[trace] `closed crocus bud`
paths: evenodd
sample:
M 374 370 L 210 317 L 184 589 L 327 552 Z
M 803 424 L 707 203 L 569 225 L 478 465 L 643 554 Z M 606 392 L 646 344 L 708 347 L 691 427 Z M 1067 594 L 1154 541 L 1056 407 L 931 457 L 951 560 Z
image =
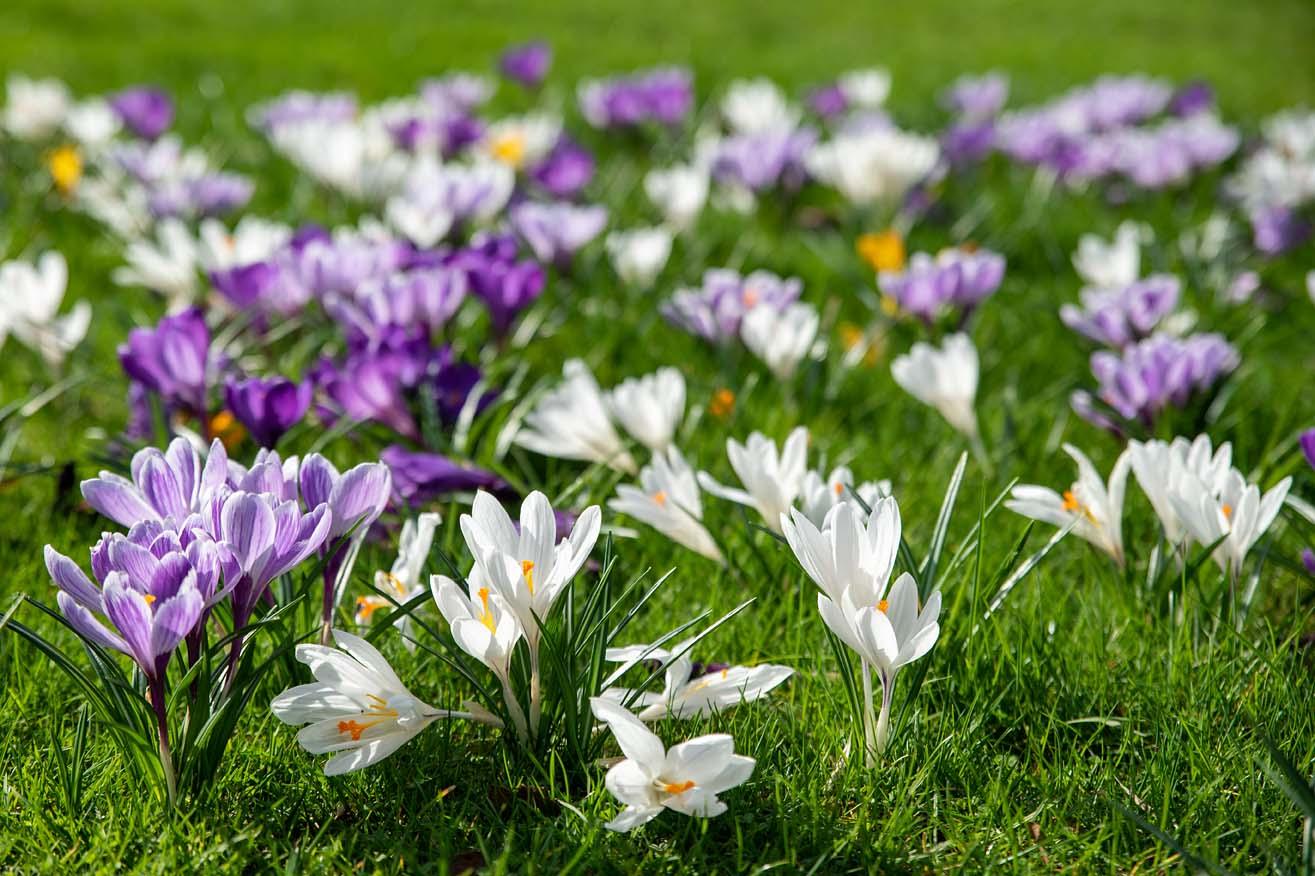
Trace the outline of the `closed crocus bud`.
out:
M 311 400 L 311 387 L 308 381 L 296 382 L 280 377 L 266 379 L 250 378 L 239 380 L 229 379 L 225 387 L 226 407 L 247 429 L 257 443 L 262 447 L 273 448 L 284 434 L 304 417 Z
M 118 354 L 122 367 L 128 375 L 158 394 L 167 402 L 180 405 L 197 414 L 206 414 L 210 343 L 210 335 L 201 309 L 193 308 L 176 315 L 163 318 L 155 328 L 138 328 L 131 331 L 125 343 L 119 347 Z
M 163 90 L 153 87 L 139 86 L 126 89 L 109 97 L 110 106 L 126 127 L 139 137 L 153 141 L 166 131 L 172 123 L 174 115 L 173 101 Z
M 551 66 L 552 60 L 552 49 L 546 42 L 540 40 L 509 47 L 502 55 L 499 61 L 499 70 L 506 77 L 529 89 L 536 89 L 541 85 Z

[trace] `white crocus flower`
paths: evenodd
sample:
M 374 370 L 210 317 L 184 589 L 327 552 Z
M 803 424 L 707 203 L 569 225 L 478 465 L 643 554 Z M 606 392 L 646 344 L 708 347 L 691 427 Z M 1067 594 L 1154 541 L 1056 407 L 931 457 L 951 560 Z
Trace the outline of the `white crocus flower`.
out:
M 374 594 L 358 595 L 355 604 L 355 621 L 358 626 L 369 624 L 374 613 L 380 609 L 387 610 L 402 606 L 426 591 L 421 576 L 432 545 L 435 529 L 442 519 L 440 514 L 430 512 L 405 521 L 399 539 L 398 554 L 390 572 L 376 571 L 374 585 L 377 590 L 390 595 L 392 599 Z M 394 627 L 401 633 L 405 646 L 413 653 L 416 649 L 411 615 L 407 614 L 394 620 Z
M 891 90 L 891 77 L 888 71 L 878 68 L 851 71 L 840 76 L 837 83 L 848 103 L 855 107 L 865 109 L 875 109 L 884 104 Z
M 69 313 L 62 316 L 57 314 L 67 285 L 67 265 L 62 255 L 55 250 L 43 254 L 35 264 L 16 260 L 0 264 L 0 346 L 10 333 L 22 343 L 37 352 L 52 366 L 60 364 L 65 355 L 83 340 L 90 324 L 91 308 L 86 301 L 78 301 Z
M 717 795 L 747 781 L 756 765 L 754 759 L 734 753 L 734 740 L 729 734 L 713 734 L 695 738 L 666 750 L 661 740 L 631 713 L 617 704 L 601 697 L 590 699 L 593 715 L 609 726 L 626 758 L 609 769 L 605 779 L 606 788 L 626 807 L 619 815 L 605 825 L 608 829 L 623 832 L 645 824 L 666 809 L 701 818 L 710 818 L 722 814 L 727 808 Z
M 672 232 L 664 227 L 652 227 L 610 233 L 605 240 L 605 246 L 617 274 L 624 283 L 642 289 L 650 288 L 669 260 L 673 241 Z
M 556 601 L 586 562 L 600 532 L 601 512 L 598 506 L 590 506 L 579 515 L 568 538 L 556 541 L 557 522 L 551 505 L 542 492 L 534 491 L 522 502 L 519 532 L 502 505 L 488 493 L 481 491 L 476 496 L 470 513 L 460 518 L 462 532 L 479 569 L 480 579 L 487 581 L 517 617 L 528 647 L 531 673 L 529 734 L 537 735 L 541 707 L 539 662 L 540 622 L 547 622 Z
M 974 407 L 979 375 L 978 352 L 967 334 L 957 333 L 946 338 L 939 349 L 921 341 L 914 344 L 909 354 L 898 357 L 892 362 L 892 374 L 897 384 L 919 400 L 933 407 L 955 428 L 971 438 L 977 438 L 978 428 Z
M 14 137 L 21 140 L 39 140 L 54 134 L 64 121 L 71 104 L 70 93 L 62 81 L 53 78 L 32 79 L 20 74 L 11 74 L 7 81 L 7 93 L 3 117 L 5 129 Z
M 854 497 L 855 493 L 868 508 L 873 508 L 880 499 L 891 495 L 891 481 L 864 482 L 855 487 L 852 471 L 847 467 L 839 466 L 826 475 L 821 471 L 810 470 L 805 473 L 800 499 L 800 506 L 805 516 L 816 526 L 821 526 L 830 510 L 841 502 L 849 502 L 861 509 Z
M 701 165 L 677 165 L 669 168 L 652 170 L 645 176 L 644 189 L 649 199 L 663 215 L 665 224 L 674 231 L 682 231 L 692 227 L 708 200 L 710 181 L 708 170 Z
M 1051 488 L 1034 485 L 1019 485 L 1014 487 L 1005 507 L 1023 516 L 1062 528 L 1072 525 L 1074 533 L 1112 557 L 1120 567 L 1125 563 L 1122 535 L 1122 513 L 1127 479 L 1131 464 L 1131 453 L 1126 449 L 1116 460 L 1107 485 L 1086 455 L 1070 444 L 1064 444 L 1063 449 L 1078 465 L 1078 480 L 1061 495 Z
M 90 99 L 80 102 L 69 109 L 63 121 L 63 127 L 67 134 L 84 147 L 93 150 L 106 145 L 119 133 L 121 126 L 120 120 L 105 100 L 97 99 Z
M 727 453 L 732 468 L 741 481 L 742 489 L 722 485 L 705 472 L 699 472 L 698 482 L 705 490 L 721 498 L 756 509 L 770 529 L 779 533 L 781 516 L 793 505 L 801 490 L 805 471 L 806 454 L 809 437 L 806 429 L 801 426 L 792 430 L 779 452 L 775 443 L 759 432 L 753 432 L 744 445 L 732 439 L 727 440 Z
M 865 205 L 876 203 L 896 204 L 912 186 L 930 174 L 940 159 L 940 150 L 935 140 L 892 129 L 874 129 L 861 132 L 837 135 L 829 141 L 815 145 L 806 157 L 806 166 L 813 176 L 836 189 L 854 204 Z
M 521 116 L 502 118 L 489 125 L 480 143 L 480 149 L 490 158 L 514 168 L 522 168 L 539 162 L 551 151 L 561 137 L 562 123 L 560 117 L 545 113 L 532 113 Z
M 724 563 L 724 558 L 717 544 L 702 523 L 702 506 L 699 487 L 694 473 L 676 447 L 671 445 L 665 452 L 655 452 L 652 462 L 640 471 L 640 486 L 619 485 L 617 495 L 608 505 L 612 510 L 630 516 L 652 527 L 679 544 L 718 563 Z
M 338 649 L 306 644 L 296 646 L 296 659 L 308 665 L 317 682 L 292 687 L 275 698 L 270 707 L 277 718 L 290 725 L 307 724 L 296 736 L 302 747 L 313 754 L 333 753 L 333 757 L 324 766 L 325 775 L 335 776 L 367 767 L 389 756 L 438 718 L 472 716 L 429 706 L 410 693 L 378 650 L 361 638 L 339 630 L 333 630 Z
M 1113 239 L 1108 242 L 1093 234 L 1084 234 L 1079 240 L 1078 249 L 1073 253 L 1072 260 L 1076 271 L 1087 283 L 1099 288 L 1122 288 L 1138 280 L 1140 265 L 1140 231 L 1136 223 L 1126 220 L 1118 228 Z
M 840 503 L 833 507 L 819 527 L 797 508 L 781 515 L 780 526 L 788 544 L 806 573 L 828 598 L 837 603 L 845 592 L 851 592 L 855 605 L 876 604 L 887 587 L 894 568 L 900 542 L 902 527 L 898 505 L 894 498 L 888 497 L 876 501 L 868 515 L 851 503 Z
M 1181 546 L 1189 534 L 1180 519 L 1171 497 L 1173 490 L 1171 477 L 1176 471 L 1185 470 L 1206 484 L 1212 494 L 1219 494 L 1231 469 L 1231 445 L 1226 441 L 1213 451 L 1210 436 L 1202 434 L 1189 443 L 1184 437 L 1177 437 L 1170 444 L 1160 440 L 1142 442 L 1134 440 L 1129 442 L 1128 449 L 1132 470 L 1161 523 L 1168 542 L 1176 547 Z
M 130 242 L 125 249 L 126 266 L 115 269 L 112 274 L 113 281 L 119 286 L 142 286 L 167 298 L 170 311 L 178 311 L 188 306 L 195 297 L 198 289 L 197 270 L 198 251 L 196 243 L 185 224 L 175 218 L 168 218 L 158 224 L 155 240 L 145 239 Z
M 248 265 L 268 259 L 288 242 L 292 235 L 292 229 L 284 224 L 252 215 L 243 217 L 231 231 L 219 220 L 212 218 L 204 220 L 199 227 L 197 254 L 201 267 L 207 271 L 220 270 Z
M 736 80 L 731 83 L 721 103 L 722 113 L 731 129 L 738 134 L 751 134 L 779 130 L 792 130 L 797 126 L 800 116 L 799 108 L 793 106 L 779 86 L 764 77 L 745 80 Z
M 1172 477 L 1171 501 L 1180 520 L 1192 539 L 1202 545 L 1213 544 L 1222 538 L 1213 555 L 1222 569 L 1233 578 L 1237 577 L 1248 553 L 1274 522 L 1291 486 L 1292 478 L 1288 476 L 1262 496 L 1258 486 L 1249 483 L 1239 471 L 1232 468 L 1223 480 L 1222 489 L 1215 493 L 1213 485 L 1186 470 L 1181 463 L 1174 461 L 1175 471 Z
M 666 669 L 664 691 L 637 693 L 627 688 L 609 687 L 602 697 L 624 705 L 628 700 L 642 722 L 653 722 L 669 717 L 680 719 L 713 716 L 741 704 L 760 700 L 795 673 L 791 667 L 773 664 L 761 664 L 754 666 L 708 665 L 699 676 L 693 676 L 694 664 L 684 653 L 692 643 L 687 641 L 667 649 L 638 645 L 607 649 L 605 656 L 608 661 L 624 664 L 613 677 L 644 661 L 654 660 Z
M 685 379 L 678 369 L 667 366 L 643 377 L 627 379 L 610 391 L 605 398 L 608 410 L 629 434 L 654 453 L 661 453 L 669 446 L 684 413 L 686 397 Z
M 388 225 L 418 247 L 431 248 L 441 241 L 452 228 L 456 220 L 455 216 L 439 199 L 411 197 L 404 194 L 390 198 L 385 205 L 384 217 Z
M 601 463 L 631 475 L 636 471 L 635 463 L 625 448 L 611 421 L 603 395 L 592 373 L 584 362 L 573 358 L 563 365 L 564 382 L 543 396 L 515 437 L 515 443 L 532 451 L 551 457 Z
M 788 380 L 793 376 L 799 364 L 807 355 L 817 335 L 819 315 L 816 309 L 807 303 L 796 302 L 781 310 L 771 307 L 754 307 L 745 315 L 740 328 L 741 338 L 747 348 L 762 360 L 779 380 Z

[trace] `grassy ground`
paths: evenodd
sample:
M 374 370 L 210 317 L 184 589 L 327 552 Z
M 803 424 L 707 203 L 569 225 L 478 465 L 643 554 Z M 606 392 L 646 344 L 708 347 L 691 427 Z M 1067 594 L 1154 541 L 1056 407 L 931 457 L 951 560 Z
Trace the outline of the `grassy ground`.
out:
M 221 782 L 174 817 L 127 778 L 108 735 L 93 731 L 82 798 L 62 800 L 51 745 L 70 746 L 79 701 L 68 682 L 15 636 L 0 636 L 0 867 L 68 873 L 122 871 L 455 872 L 483 860 L 498 872 L 921 872 L 932 869 L 1008 872 L 1158 872 L 1183 863 L 1178 853 L 1135 826 L 1119 809 L 1134 809 L 1201 857 L 1247 873 L 1299 855 L 1297 811 L 1264 773 L 1263 732 L 1307 772 L 1315 754 L 1311 584 L 1278 565 L 1302 546 L 1292 526 L 1280 532 L 1246 624 L 1217 623 L 1221 595 L 1209 587 L 1188 589 L 1181 624 L 1135 570 L 1125 576 L 1076 541 L 1063 545 L 984 623 L 987 588 L 1026 526 L 1004 512 L 989 519 L 980 557 L 943 582 L 942 635 L 914 710 L 899 716 L 888 761 L 872 774 L 844 758 L 849 713 L 809 585 L 783 547 L 745 528 L 735 509 L 709 499 L 710 526 L 733 558 L 727 574 L 649 534 L 618 547 L 625 572 L 678 570 L 637 623 L 635 639 L 659 635 L 702 609 L 722 613 L 752 595 L 756 604 L 707 642 L 703 658 L 790 663 L 800 674 L 770 700 L 710 721 L 660 726 L 667 741 L 723 729 L 760 762 L 752 783 L 728 795 L 729 813 L 706 824 L 666 815 L 636 834 L 613 836 L 599 827 L 613 805 L 599 787 L 526 782 L 489 731 L 443 724 L 368 773 L 330 781 L 259 704 L 242 721 Z M 559 51 L 553 87 L 559 100 L 577 76 L 667 60 L 693 63 L 704 95 L 731 74 L 766 73 L 799 87 L 856 64 L 885 63 L 895 74 L 894 108 L 910 124 L 933 124 L 935 90 L 958 73 L 996 67 L 1015 73 L 1016 93 L 1029 100 L 1108 70 L 1210 78 L 1228 115 L 1251 128 L 1265 112 L 1315 98 L 1308 60 L 1315 10 L 1303 2 L 1256 4 L 1037 3 L 813 4 L 805 21 L 797 4 L 558 3 L 532 13 L 488 1 L 449 11 L 418 3 L 384 16 L 360 4 L 87 4 L 20 0 L 0 12 L 0 63 L 7 69 L 63 75 L 82 92 L 149 78 L 172 87 L 183 102 L 182 130 L 260 178 L 255 211 L 292 222 L 348 219 L 342 205 L 299 184 L 239 122 L 245 103 L 292 85 L 355 88 L 371 98 L 405 91 L 421 76 L 451 67 L 482 67 L 506 40 L 546 34 Z M 944 217 L 918 226 L 910 246 L 930 250 L 965 237 L 1008 254 L 1009 276 L 973 331 L 984 361 L 979 407 L 994 470 L 973 463 L 950 532 L 951 550 L 1011 478 L 1061 486 L 1073 478 L 1060 441 L 1082 445 L 1106 471 L 1119 447 L 1067 412 L 1067 393 L 1089 382 L 1086 353 L 1054 316 L 1079 285 L 1066 259 L 1080 233 L 1140 217 L 1158 233 L 1148 259 L 1155 268 L 1187 273 L 1173 241 L 1209 213 L 1218 178 L 1203 179 L 1187 194 L 1150 197 L 1115 206 L 1090 193 L 1028 203 L 1029 177 L 1000 163 L 949 186 Z M 925 551 L 945 484 L 963 447 L 945 424 L 894 387 L 887 364 L 842 371 L 835 360 L 779 387 L 746 359 L 724 361 L 657 319 L 653 300 L 617 291 L 595 247 L 575 277 L 554 279 L 540 311 L 545 328 L 524 354 L 532 379 L 551 378 L 567 355 L 585 355 L 604 384 L 679 362 L 697 408 L 721 385 L 739 394 L 732 416 L 689 424 L 680 444 L 697 464 L 728 480 L 722 442 L 758 428 L 779 439 L 797 422 L 811 427 L 814 455 L 850 464 L 862 478 L 892 478 L 914 551 Z M 69 501 L 68 485 L 98 468 L 91 455 L 122 425 L 122 382 L 111 356 L 127 328 L 155 318 L 159 302 L 108 284 L 118 253 L 92 226 L 30 192 L 16 173 L 4 174 L 3 252 L 58 245 L 71 261 L 71 295 L 92 299 L 98 318 L 70 370 L 90 375 L 28 423 L 15 459 L 38 469 L 0 492 L 0 608 L 20 592 L 51 599 L 39 547 L 50 541 L 77 558 L 103 525 Z M 1223 308 L 1188 275 L 1186 303 L 1241 347 L 1244 364 L 1219 410 L 1179 419 L 1176 431 L 1234 441 L 1237 462 L 1267 484 L 1302 468 L 1291 451 L 1294 432 L 1315 422 L 1309 380 L 1315 314 L 1298 285 L 1309 251 L 1265 270 L 1269 293 L 1251 307 Z M 675 254 L 658 294 L 714 265 L 764 267 L 804 278 L 807 299 L 854 322 L 870 314 L 870 283 L 851 254 L 854 228 L 799 231 L 771 208 L 756 223 L 710 218 Z M 634 190 L 646 157 L 636 154 L 607 163 L 596 187 L 625 226 L 643 214 Z M 391 643 L 386 651 L 422 698 L 446 705 L 463 694 L 457 679 Z M 555 496 L 577 479 L 581 467 L 513 454 L 504 471 Z M 0 405 L 47 380 L 30 356 L 11 342 L 0 360 Z M 1148 555 L 1157 530 L 1148 503 L 1131 487 L 1124 536 L 1134 558 Z M 332 448 L 338 462 L 362 460 L 380 443 L 366 432 Z M 613 479 L 589 471 L 577 502 L 605 500 Z M 455 508 L 445 508 L 444 547 L 460 553 Z M 359 575 L 389 560 L 380 550 L 362 557 Z M 896 332 L 889 351 L 905 350 L 912 336 Z M 1299 473 L 1297 493 L 1315 494 L 1310 477 Z M 495 377 L 520 364 L 492 361 Z M 474 460 L 492 464 L 485 441 Z

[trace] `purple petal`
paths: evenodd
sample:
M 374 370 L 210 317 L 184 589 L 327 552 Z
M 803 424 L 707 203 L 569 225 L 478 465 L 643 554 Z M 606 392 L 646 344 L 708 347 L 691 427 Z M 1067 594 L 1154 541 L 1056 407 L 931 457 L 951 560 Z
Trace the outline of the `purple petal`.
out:
M 88 504 L 100 513 L 123 526 L 129 527 L 141 521 L 157 519 L 159 515 L 145 500 L 138 489 L 130 482 L 120 476 L 103 471 L 100 477 L 84 481 L 81 486 L 82 493 Z
M 126 578 L 119 573 L 111 573 L 104 584 L 103 597 L 106 615 L 119 631 L 127 645 L 127 651 L 148 675 L 155 675 L 155 654 L 151 646 L 151 629 L 152 623 L 151 610 L 144 596 L 126 584 Z
M 158 604 L 155 610 L 150 639 L 150 648 L 155 660 L 170 654 L 187 635 L 191 633 L 200 619 L 204 606 L 204 601 L 197 589 L 194 575 L 183 581 L 176 595 Z
M 132 652 L 124 639 L 108 630 L 87 608 L 81 605 L 68 593 L 61 591 L 57 594 L 57 602 L 62 614 L 69 623 L 81 636 L 97 645 L 122 652 L 131 656 Z
M 90 580 L 76 563 L 56 550 L 51 545 L 45 545 L 44 554 L 47 570 L 61 591 L 65 593 L 86 609 L 99 610 L 101 606 L 101 595 Z

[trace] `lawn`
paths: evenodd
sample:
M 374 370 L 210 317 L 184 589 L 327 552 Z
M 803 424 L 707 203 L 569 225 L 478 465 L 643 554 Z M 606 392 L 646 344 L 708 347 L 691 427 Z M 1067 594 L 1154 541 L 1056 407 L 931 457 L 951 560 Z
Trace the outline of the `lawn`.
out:
M 1124 218 L 1152 228 L 1146 267 L 1183 276 L 1183 307 L 1238 346 L 1242 363 L 1217 398 L 1160 423 L 1158 437 L 1199 434 L 1232 443 L 1234 464 L 1264 488 L 1294 475 L 1293 494 L 1315 501 L 1315 478 L 1297 450 L 1296 434 L 1315 424 L 1313 308 L 1303 285 L 1312 247 L 1257 264 L 1264 289 L 1244 305 L 1220 301 L 1177 243 L 1216 210 L 1222 170 L 1165 193 L 1041 190 L 1031 172 L 997 157 L 943 183 L 940 204 L 908 232 L 909 252 L 969 241 L 1007 256 L 1007 275 L 971 325 L 983 368 L 977 403 L 985 455 L 970 455 L 941 563 L 941 633 L 934 650 L 900 676 L 890 747 L 871 769 L 856 749 L 843 672 L 815 605 L 815 589 L 789 550 L 729 502 L 704 494 L 705 522 L 728 556 L 726 568 L 680 548 L 638 523 L 604 518 L 639 534 L 612 540 L 618 578 L 653 581 L 674 570 L 624 635 L 647 643 L 704 611 L 713 620 L 751 598 L 750 606 L 700 643 L 694 659 L 793 666 L 797 674 L 766 699 L 711 717 L 656 725 L 666 743 L 722 731 L 758 763 L 749 783 L 726 793 L 727 813 L 702 821 L 668 813 L 632 834 L 603 829 L 616 810 L 598 768 L 538 767 L 482 724 L 442 721 L 371 770 L 331 779 L 265 706 L 284 687 L 307 680 L 299 663 L 275 665 L 237 726 L 217 780 L 173 809 L 132 774 L 112 732 L 92 720 L 84 749 L 77 740 L 84 697 L 65 675 L 11 630 L 0 631 L 0 868 L 14 872 L 460 872 L 537 873 L 1161 872 L 1178 869 L 1301 872 L 1303 819 L 1275 772 L 1270 742 L 1309 779 L 1315 760 L 1315 590 L 1299 559 L 1312 528 L 1289 510 L 1248 560 L 1260 586 L 1244 613 L 1209 563 L 1188 582 L 1149 581 L 1147 561 L 1161 536 L 1146 496 L 1130 483 L 1122 535 L 1130 558 L 1126 571 L 1070 535 L 990 611 L 1001 576 L 1054 533 L 993 505 L 1014 481 L 1064 488 L 1075 476 L 1061 443 L 1076 444 L 1107 474 L 1123 445 L 1070 411 L 1069 393 L 1092 385 L 1088 346 L 1055 315 L 1082 285 L 1068 258 L 1083 232 L 1109 237 Z M 243 121 L 247 105 L 292 87 L 356 90 L 364 103 L 409 92 L 421 78 L 454 69 L 486 70 L 507 43 L 542 36 L 556 51 L 543 99 L 600 159 L 589 194 L 612 210 L 612 229 L 651 222 L 640 179 L 682 146 L 611 140 L 581 123 L 573 97 L 577 79 L 668 62 L 691 66 L 701 108 L 734 76 L 769 75 L 792 95 L 852 67 L 885 65 L 895 82 L 888 107 L 904 128 L 932 132 L 946 120 L 935 95 L 957 75 L 999 69 L 1012 76 L 1011 107 L 1039 101 L 1107 72 L 1139 72 L 1214 85 L 1223 118 L 1253 137 L 1267 114 L 1315 102 L 1315 4 L 1293 0 L 1259 3 L 1033 2 L 811 3 L 558 2 L 527 10 L 506 2 L 443 4 L 112 2 L 11 0 L 0 13 L 0 73 L 61 76 L 79 96 L 149 80 L 173 92 L 180 134 L 257 182 L 249 212 L 294 225 L 355 223 L 363 209 L 308 182 Z M 525 347 L 501 351 L 473 336 L 452 341 L 512 395 L 550 386 L 569 357 L 585 358 L 604 387 L 674 364 L 686 375 L 690 414 L 677 440 L 691 463 L 733 483 L 724 443 L 758 430 L 779 442 L 798 424 L 810 429 L 809 464 L 849 464 L 859 480 L 891 479 L 913 556 L 929 555 L 945 489 L 968 443 L 891 379 L 890 361 L 921 335 L 902 322 L 856 367 L 841 365 L 843 326 L 880 318 L 873 276 L 853 252 L 857 233 L 877 230 L 852 214 L 809 223 L 810 203 L 764 201 L 754 217 L 710 213 L 676 247 L 653 292 L 623 289 L 596 243 L 566 272 L 554 272 L 530 313 L 538 331 Z M 75 637 L 18 595 L 55 604 L 41 549 L 48 542 L 79 561 L 108 523 L 81 503 L 76 483 L 123 462 L 110 451 L 129 414 L 115 350 L 131 327 L 156 324 L 165 307 L 151 292 L 111 284 L 122 246 L 31 177 L 32 152 L 0 153 L 0 257 L 58 248 L 69 260 L 69 299 L 92 302 L 92 330 L 64 367 L 70 383 L 24 423 L 0 484 L 0 609 L 81 657 Z M 823 317 L 831 353 L 780 382 L 744 351 L 725 355 L 663 321 L 657 303 L 716 265 L 796 276 Z M 495 447 L 510 404 L 477 419 L 463 457 L 567 508 L 604 505 L 624 478 L 608 469 Z M 388 632 L 376 641 L 417 696 L 447 707 L 471 695 L 465 679 Z M 302 425 L 279 448 L 288 454 L 319 448 L 343 468 L 375 457 L 393 438 L 378 424 L 343 433 Z M 0 359 L 0 409 L 60 379 L 11 337 Z M 283 372 L 299 375 L 332 339 L 312 334 L 277 347 Z M 465 503 L 445 500 L 435 549 L 469 563 L 458 520 Z M 354 593 L 395 555 L 390 543 L 367 544 L 355 568 Z M 523 113 L 528 99 L 504 85 L 494 110 Z M 705 410 L 722 387 L 736 399 L 722 417 Z M 574 587 L 585 594 L 598 575 L 586 570 Z M 69 762 L 83 771 L 73 784 L 60 773 Z

